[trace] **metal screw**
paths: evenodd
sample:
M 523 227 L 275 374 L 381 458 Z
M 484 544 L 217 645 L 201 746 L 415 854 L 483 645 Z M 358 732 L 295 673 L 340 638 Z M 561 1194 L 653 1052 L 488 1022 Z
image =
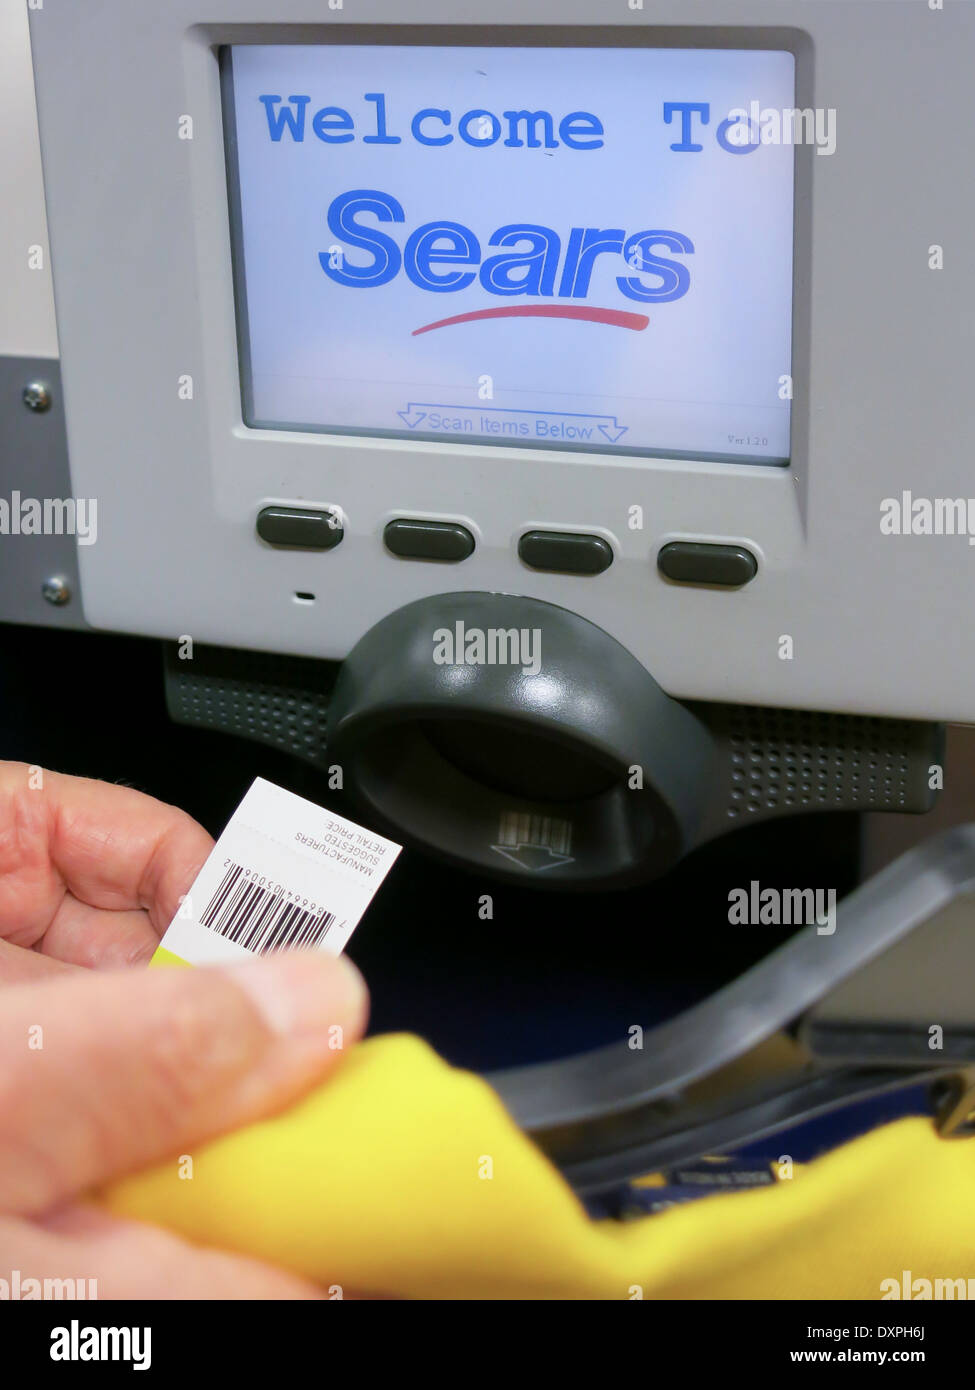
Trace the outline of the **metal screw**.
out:
M 51 390 L 45 383 L 38 381 L 32 381 L 25 386 L 22 395 L 25 406 L 35 413 L 43 413 L 50 409 L 52 402 Z
M 66 579 L 62 576 L 50 576 L 42 583 L 42 593 L 45 600 L 56 606 L 62 606 L 70 600 L 71 591 Z

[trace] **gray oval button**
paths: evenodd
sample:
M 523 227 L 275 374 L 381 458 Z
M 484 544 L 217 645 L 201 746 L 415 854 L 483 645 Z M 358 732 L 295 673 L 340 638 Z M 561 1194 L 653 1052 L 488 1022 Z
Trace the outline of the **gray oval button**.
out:
M 741 546 L 703 543 L 673 542 L 662 547 L 657 558 L 658 570 L 673 582 L 730 587 L 739 587 L 749 582 L 757 573 L 757 562 L 752 552 Z
M 596 575 L 606 570 L 613 562 L 613 550 L 605 540 L 595 535 L 544 531 L 525 532 L 519 540 L 518 553 L 523 563 L 538 570 L 581 575 Z
M 388 522 L 383 534 L 384 543 L 391 552 L 401 558 L 455 562 L 468 558 L 475 548 L 475 540 L 468 528 L 456 523 L 403 518 Z
M 344 534 L 342 526 L 336 523 L 335 515 L 319 510 L 303 509 L 278 506 L 272 506 L 263 509 L 258 515 L 256 525 L 257 534 L 269 544 L 282 547 L 322 550 L 334 548 L 342 541 Z

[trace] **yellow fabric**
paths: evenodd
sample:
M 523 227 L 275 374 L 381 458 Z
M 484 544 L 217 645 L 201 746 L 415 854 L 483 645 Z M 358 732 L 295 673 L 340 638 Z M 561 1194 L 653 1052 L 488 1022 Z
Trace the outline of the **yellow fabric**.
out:
M 975 1277 L 975 1140 L 940 1140 L 925 1119 L 902 1119 L 829 1154 L 773 1187 L 708 1197 L 632 1223 L 591 1222 L 560 1176 L 514 1126 L 492 1090 L 476 1076 L 450 1067 L 416 1037 L 395 1034 L 356 1046 L 335 1076 L 291 1111 L 203 1146 L 194 1156 L 193 1178 L 180 1178 L 177 1159 L 117 1184 L 99 1197 L 113 1211 L 169 1227 L 200 1243 L 247 1252 L 348 1292 L 414 1297 L 665 1298 L 880 1298 L 882 1279 Z

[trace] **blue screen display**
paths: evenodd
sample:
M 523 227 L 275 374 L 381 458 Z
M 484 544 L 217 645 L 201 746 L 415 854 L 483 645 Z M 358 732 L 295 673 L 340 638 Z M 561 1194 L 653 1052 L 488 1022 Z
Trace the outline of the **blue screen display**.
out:
M 245 423 L 256 428 L 323 431 L 710 460 L 784 463 L 790 451 L 794 148 L 764 117 L 795 107 L 795 62 L 792 53 L 764 50 L 325 45 L 235 46 L 223 56 Z

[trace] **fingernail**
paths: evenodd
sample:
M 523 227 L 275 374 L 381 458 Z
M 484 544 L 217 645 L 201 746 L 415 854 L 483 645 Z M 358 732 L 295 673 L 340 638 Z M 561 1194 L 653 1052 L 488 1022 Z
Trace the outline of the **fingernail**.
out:
M 319 953 L 296 952 L 225 968 L 225 972 L 251 999 L 272 1031 L 282 1037 L 296 1037 L 323 1033 L 338 1022 L 347 1025 L 357 1020 L 366 1008 L 368 993 L 364 980 L 356 966 L 346 956 L 332 957 Z

